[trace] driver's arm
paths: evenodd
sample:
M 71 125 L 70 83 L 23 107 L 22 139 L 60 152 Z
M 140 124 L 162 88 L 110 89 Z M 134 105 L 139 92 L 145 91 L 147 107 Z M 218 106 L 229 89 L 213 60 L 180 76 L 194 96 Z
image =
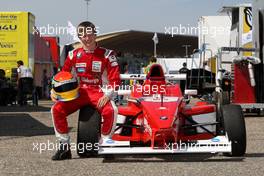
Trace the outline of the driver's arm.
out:
M 108 86 L 106 94 L 109 98 L 112 98 L 114 91 L 117 91 L 121 83 L 119 67 L 117 61 L 116 57 L 113 52 L 107 59 L 107 68 L 106 66 L 107 72 Z

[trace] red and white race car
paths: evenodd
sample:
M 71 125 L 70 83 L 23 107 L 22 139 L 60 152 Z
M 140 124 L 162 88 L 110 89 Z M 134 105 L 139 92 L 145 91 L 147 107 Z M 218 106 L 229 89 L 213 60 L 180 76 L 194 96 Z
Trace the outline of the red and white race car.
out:
M 191 95 L 196 91 L 185 90 L 186 95 L 183 96 L 179 85 L 168 82 L 170 80 L 175 80 L 184 79 L 186 75 L 164 75 L 161 65 L 155 64 L 150 68 L 149 74 L 145 76 L 139 75 L 132 79 L 145 79 L 144 85 L 134 85 L 130 91 L 126 106 L 118 106 L 117 128 L 112 138 L 102 138 L 99 144 L 100 137 L 101 117 L 95 110 L 90 107 L 85 107 L 80 110 L 79 117 L 77 143 L 92 146 L 83 150 L 78 149 L 77 154 L 82 157 L 86 157 L 103 154 L 144 154 L 167 153 L 213 153 L 222 152 L 227 155 L 232 156 L 241 156 L 245 154 L 246 148 L 246 133 L 244 117 L 240 106 L 234 105 L 221 105 L 213 104 L 203 101 L 189 102 Z M 123 75 L 124 80 L 128 77 L 131 79 L 131 75 Z

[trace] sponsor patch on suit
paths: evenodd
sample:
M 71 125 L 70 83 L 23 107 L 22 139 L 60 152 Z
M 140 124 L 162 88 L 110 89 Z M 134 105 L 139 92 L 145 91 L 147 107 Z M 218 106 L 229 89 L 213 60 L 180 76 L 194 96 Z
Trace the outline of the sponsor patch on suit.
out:
M 117 66 L 119 64 L 116 62 L 112 62 L 111 65 L 113 67 Z
M 76 63 L 76 65 L 74 65 L 78 68 L 79 67 L 86 67 L 86 63 Z
M 93 61 L 92 64 L 92 71 L 95 72 L 101 72 L 102 62 L 100 61 Z
M 81 58 L 82 54 L 83 53 L 79 52 L 77 54 L 77 59 Z
M 116 62 L 117 60 L 115 56 L 116 55 L 113 55 L 109 56 L 109 61 L 112 62 Z
M 77 72 L 80 73 L 84 73 L 85 72 L 85 68 L 77 68 Z

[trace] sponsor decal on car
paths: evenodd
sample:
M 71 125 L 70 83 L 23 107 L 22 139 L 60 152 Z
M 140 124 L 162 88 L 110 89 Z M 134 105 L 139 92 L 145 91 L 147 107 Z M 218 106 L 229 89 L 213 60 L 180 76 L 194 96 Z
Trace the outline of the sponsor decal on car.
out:
M 167 120 L 169 118 L 166 116 L 162 116 L 161 115 L 160 120 Z
M 213 142 L 220 142 L 220 139 L 216 137 L 210 140 Z
M 114 144 L 116 142 L 114 140 L 110 139 L 109 139 L 105 142 L 108 144 Z

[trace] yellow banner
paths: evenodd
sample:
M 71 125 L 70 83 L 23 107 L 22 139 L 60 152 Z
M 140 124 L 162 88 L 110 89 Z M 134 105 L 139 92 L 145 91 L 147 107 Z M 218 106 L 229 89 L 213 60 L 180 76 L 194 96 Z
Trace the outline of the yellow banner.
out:
M 25 65 L 28 65 L 28 37 L 29 39 L 28 19 L 29 13 L 27 12 L 0 12 L 0 68 L 5 70 L 8 77 L 11 75 L 11 70 L 12 68 L 16 68 L 17 66 L 16 62 L 19 60 L 23 61 Z

